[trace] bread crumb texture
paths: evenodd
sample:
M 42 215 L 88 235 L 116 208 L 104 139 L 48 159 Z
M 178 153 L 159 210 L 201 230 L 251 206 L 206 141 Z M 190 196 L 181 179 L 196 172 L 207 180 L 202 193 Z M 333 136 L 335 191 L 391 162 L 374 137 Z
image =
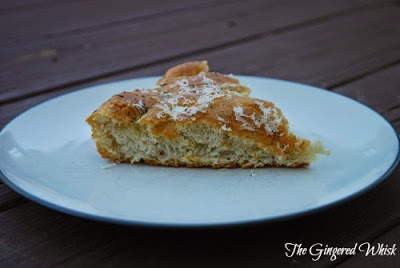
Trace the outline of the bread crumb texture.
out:
M 274 166 L 297 167 L 307 166 L 317 159 L 317 154 L 329 154 L 319 141 L 313 142 L 294 136 L 288 129 L 288 122 L 280 110 L 271 102 L 249 97 L 250 89 L 240 84 L 239 80 L 230 75 L 209 72 L 207 61 L 183 63 L 168 70 L 154 88 L 117 94 L 103 104 L 86 119 L 92 129 L 94 141 L 101 156 L 117 163 L 126 162 L 130 163 L 143 162 L 152 165 L 197 167 L 232 168 L 236 167 L 247 168 Z

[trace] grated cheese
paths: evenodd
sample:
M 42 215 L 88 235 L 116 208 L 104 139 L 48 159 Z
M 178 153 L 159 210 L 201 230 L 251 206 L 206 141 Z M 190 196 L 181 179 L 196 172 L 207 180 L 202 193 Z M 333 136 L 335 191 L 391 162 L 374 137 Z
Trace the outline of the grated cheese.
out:
M 283 147 L 279 144 L 281 143 L 277 143 L 277 148 L 279 149 L 283 152 L 285 152 L 289 146 L 289 144 L 285 144 Z
M 231 128 L 226 126 L 226 124 L 225 124 L 221 126 L 221 129 L 227 131 L 232 131 L 232 129 Z
M 225 119 L 217 115 L 216 117 L 218 120 L 222 122 L 226 122 Z
M 133 105 L 133 106 L 138 108 L 143 111 L 145 110 L 144 104 L 143 103 L 141 99 L 139 102 L 140 103 L 134 104 Z
M 109 163 L 111 164 L 106 164 L 102 166 L 101 165 L 101 169 L 109 169 L 114 167 L 118 165 L 115 163 Z
M 167 115 L 173 120 L 183 120 L 187 119 L 196 120 L 193 116 L 199 112 L 204 113 L 206 108 L 216 99 L 224 96 L 219 86 L 215 84 L 214 80 L 207 77 L 203 71 L 195 78 L 202 84 L 198 85 L 189 85 L 189 81 L 186 79 L 182 79 L 175 82 L 171 87 L 175 88 L 179 91 L 175 94 L 166 93 L 164 101 L 156 105 L 161 111 L 157 113 L 157 117 L 160 118 Z M 189 104 L 192 106 L 187 106 Z
M 207 108 L 218 98 L 223 97 L 230 99 L 234 93 L 228 95 L 224 90 L 232 86 L 239 86 L 235 84 L 226 83 L 219 86 L 214 80 L 207 77 L 205 72 L 201 72 L 197 76 L 193 78 L 195 83 L 190 83 L 188 79 L 181 79 L 176 81 L 172 84 L 168 85 L 174 92 L 162 92 L 159 103 L 154 106 L 160 109 L 156 114 L 157 118 L 167 117 L 167 120 L 173 120 L 177 121 L 189 119 L 195 121 L 197 113 L 205 113 Z M 262 116 L 256 116 L 255 112 L 249 115 L 244 113 L 243 107 L 239 106 L 232 107 L 236 120 L 242 123 L 241 128 L 250 131 L 255 131 L 255 129 L 263 127 L 269 136 L 279 131 L 279 127 L 283 119 L 279 115 L 276 108 L 266 107 L 261 101 L 257 101 L 256 104 L 262 112 Z M 215 116 L 222 124 L 221 129 L 227 131 L 233 131 L 225 124 L 226 120 L 219 116 Z M 133 105 L 142 110 L 146 109 L 141 100 L 139 103 Z
M 263 113 L 263 117 L 261 119 L 261 123 L 265 125 L 264 126 L 265 130 L 268 135 L 272 135 L 274 133 L 279 132 L 279 127 L 282 123 L 282 119 L 279 115 L 276 109 L 277 108 L 272 108 L 270 107 L 266 108 L 262 102 L 258 102 L 255 102 L 259 107 Z
M 300 141 L 296 141 L 294 144 L 295 148 L 299 151 L 301 151 L 300 145 L 304 142 Z
M 242 117 L 250 117 L 251 119 L 251 116 L 248 116 L 244 114 L 243 109 L 241 106 L 237 106 L 233 107 L 233 112 L 234 110 L 236 120 L 242 123 L 242 124 L 241 128 L 246 129 L 250 131 L 255 131 L 255 129 L 249 125 L 249 123 Z

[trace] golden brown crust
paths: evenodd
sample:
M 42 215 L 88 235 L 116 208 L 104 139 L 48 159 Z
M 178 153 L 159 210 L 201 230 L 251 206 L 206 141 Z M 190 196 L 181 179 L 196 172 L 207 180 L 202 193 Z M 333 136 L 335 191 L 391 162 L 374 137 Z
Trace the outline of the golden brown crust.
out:
M 163 85 L 168 83 L 172 81 L 176 78 L 187 76 L 193 76 L 203 72 L 207 73 L 209 71 L 208 62 L 206 61 L 195 61 L 191 62 L 188 62 L 178 65 L 167 70 L 165 74 L 157 83 L 157 85 Z

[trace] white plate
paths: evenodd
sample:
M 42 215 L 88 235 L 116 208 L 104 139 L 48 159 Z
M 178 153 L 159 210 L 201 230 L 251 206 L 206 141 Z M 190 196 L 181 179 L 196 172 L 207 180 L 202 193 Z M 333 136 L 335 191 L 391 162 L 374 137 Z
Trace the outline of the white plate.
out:
M 109 163 L 100 157 L 91 138 L 91 131 L 85 120 L 101 103 L 117 93 L 134 89 L 152 87 L 158 79 L 154 77 L 130 80 L 96 86 L 61 96 L 34 107 L 11 121 L 0 133 L 0 174 L 4 182 L 21 194 L 41 204 L 69 214 L 106 221 L 129 224 L 192 226 L 234 224 L 279 219 L 312 211 L 334 204 L 369 188 L 389 175 L 399 161 L 399 137 L 390 124 L 374 111 L 351 99 L 323 90 L 305 85 L 265 78 L 238 76 L 242 82 L 252 88 L 252 96 L 272 101 L 280 108 L 288 119 L 294 132 L 312 139 L 319 138 L 333 155 L 322 158 L 308 168 L 300 169 L 274 168 L 218 170 L 206 168 L 178 168 L 123 164 L 107 168 Z

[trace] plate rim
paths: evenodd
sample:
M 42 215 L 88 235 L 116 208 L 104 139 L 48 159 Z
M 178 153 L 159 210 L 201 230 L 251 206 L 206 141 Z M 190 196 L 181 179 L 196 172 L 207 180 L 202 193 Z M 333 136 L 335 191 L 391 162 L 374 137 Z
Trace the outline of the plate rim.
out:
M 318 87 L 302 83 L 280 79 L 259 76 L 239 75 L 234 76 L 240 79 L 250 79 L 254 78 L 289 84 L 309 87 L 327 94 L 332 94 L 348 100 L 365 108 L 379 117 L 386 122 L 397 138 L 397 154 L 390 166 L 381 176 L 368 185 L 351 194 L 327 203 L 299 211 L 285 213 L 273 216 L 255 219 L 241 220 L 226 222 L 181 223 L 177 222 L 157 222 L 141 220 L 127 219 L 98 215 L 58 205 L 36 196 L 18 186 L 0 170 L 0 178 L 3 183 L 22 196 L 36 203 L 59 212 L 81 218 L 103 222 L 123 225 L 147 227 L 178 228 L 206 228 L 223 227 L 238 226 L 260 224 L 286 220 L 304 216 L 337 206 L 368 192 L 386 179 L 395 169 L 400 161 L 400 135 L 389 121 L 379 113 L 367 105 L 349 97 L 333 91 Z M 162 76 L 151 76 L 147 77 L 141 77 L 111 81 L 90 86 L 71 91 L 40 102 L 20 113 L 7 123 L 0 131 L 0 135 L 10 127 L 12 123 L 25 114 L 39 106 L 44 104 L 69 95 L 78 94 L 83 91 L 96 87 L 119 82 L 125 82 L 143 79 L 157 79 Z

